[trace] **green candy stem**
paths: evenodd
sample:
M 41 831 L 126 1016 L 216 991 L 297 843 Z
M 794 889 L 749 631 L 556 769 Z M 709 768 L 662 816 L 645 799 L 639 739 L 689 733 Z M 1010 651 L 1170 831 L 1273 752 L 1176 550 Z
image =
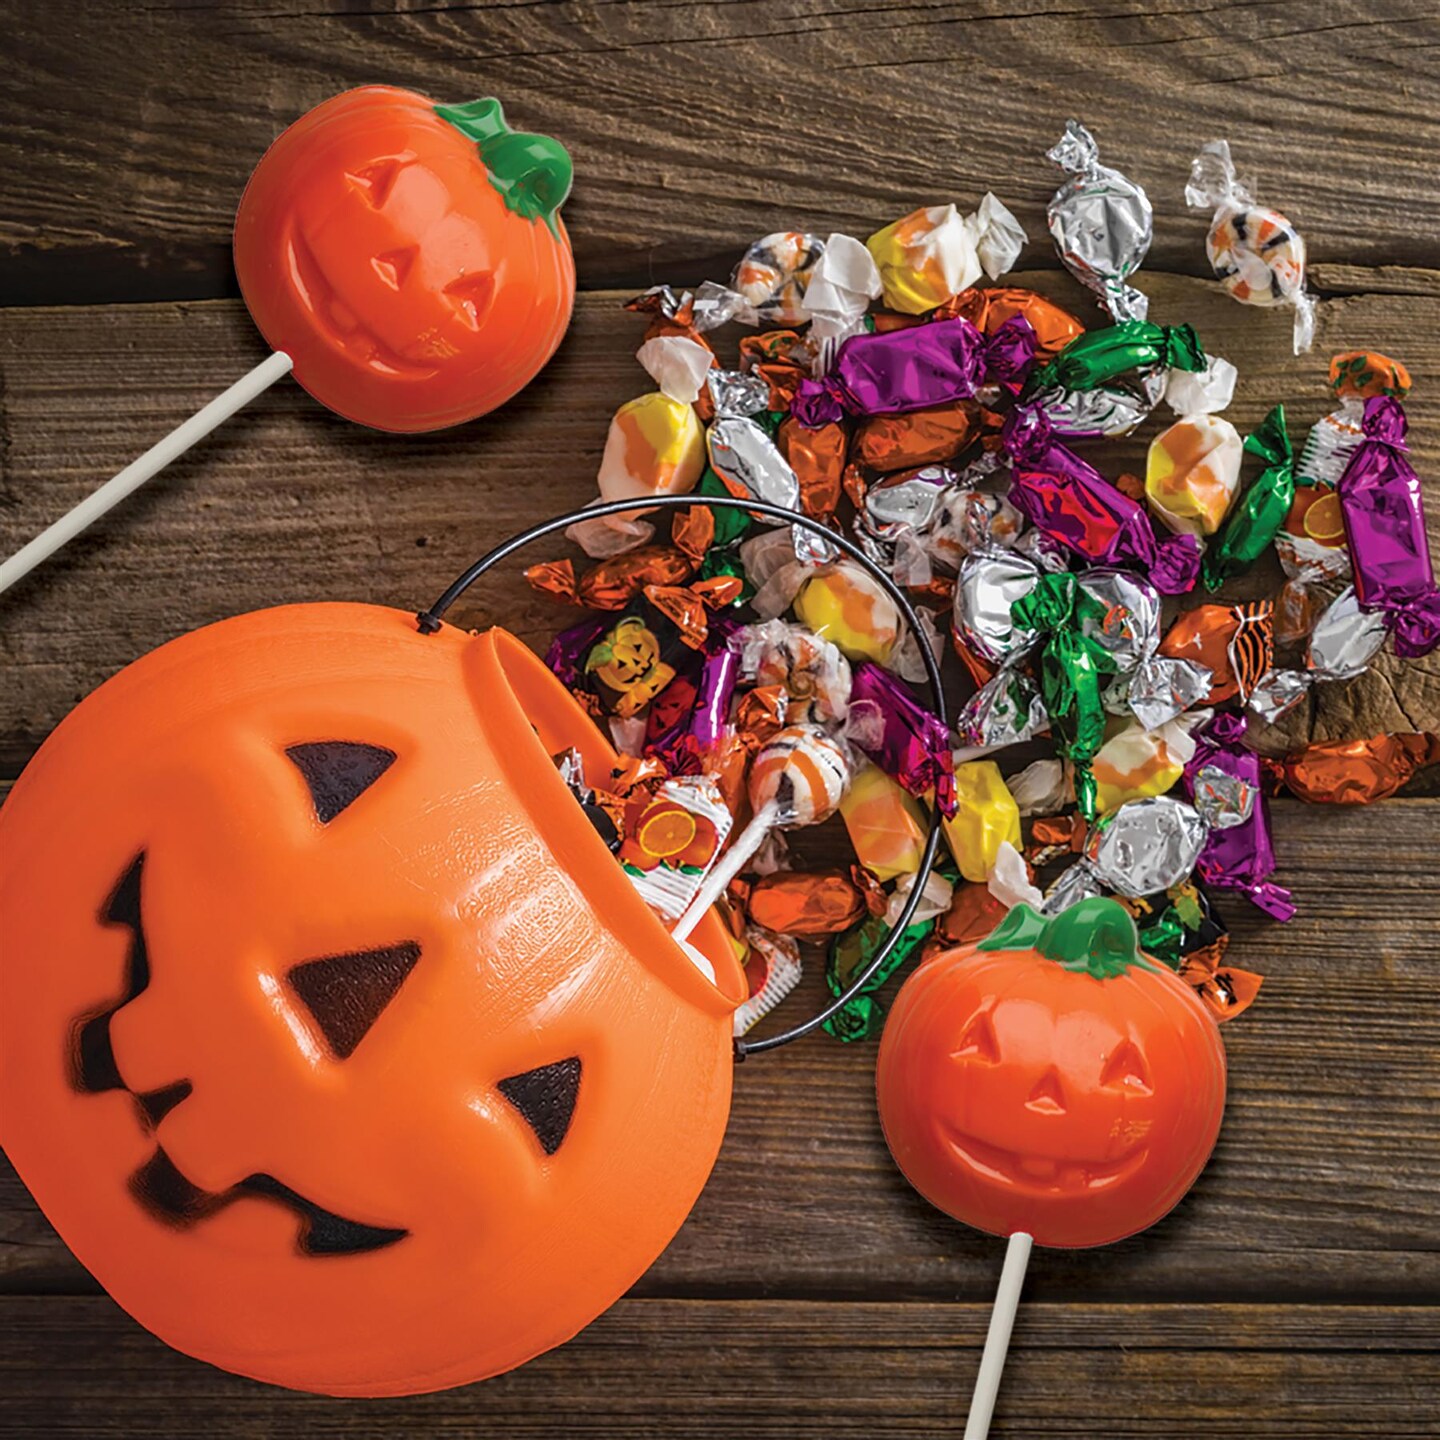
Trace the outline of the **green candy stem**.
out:
M 510 209 L 528 220 L 542 220 L 558 239 L 558 212 L 570 193 L 574 168 L 567 150 L 552 137 L 511 130 L 506 122 L 500 101 L 490 96 L 462 104 L 434 106 L 435 113 L 476 143 L 492 183 Z
M 1024 903 L 1015 906 L 992 934 L 976 948 L 986 951 L 1015 951 L 1034 950 L 1072 972 L 1085 973 L 1102 980 L 1123 975 L 1134 966 L 1157 972 L 1159 968 L 1141 952 L 1138 933 L 1131 914 L 1114 899 L 1095 897 L 1084 899 L 1049 920 Z

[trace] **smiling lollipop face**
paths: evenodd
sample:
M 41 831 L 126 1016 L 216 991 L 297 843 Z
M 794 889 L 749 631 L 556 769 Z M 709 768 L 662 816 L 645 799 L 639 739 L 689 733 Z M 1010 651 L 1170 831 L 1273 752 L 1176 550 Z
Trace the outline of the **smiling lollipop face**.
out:
M 310 605 L 264 611 L 189 634 L 135 663 L 81 705 L 42 747 L 0 814 L 0 1141 L 58 1232 L 122 1306 L 172 1345 L 226 1368 L 284 1385 L 341 1394 L 405 1394 L 484 1378 L 568 1338 L 633 1283 L 677 1229 L 712 1165 L 729 1108 L 732 1009 L 746 991 L 718 920 L 694 933 L 719 977 L 713 986 L 664 933 L 566 791 L 549 753 L 574 744 L 592 773 L 607 774 L 615 754 L 541 661 L 503 633 L 418 635 L 413 618 L 374 606 Z
M 1085 1246 L 1109 1243 L 1154 1224 L 1180 1200 L 1203 1168 L 1219 1133 L 1225 1094 L 1225 1060 L 1219 1030 L 1191 991 L 1174 974 L 1140 957 L 1133 921 L 1115 901 L 1089 899 L 1049 923 L 1020 905 L 986 942 L 941 954 L 923 965 L 903 987 L 887 1019 L 876 1072 L 883 1129 L 895 1159 L 912 1184 L 937 1207 L 975 1227 L 1001 1236 L 1024 1230 L 1046 1246 Z
M 270 345 L 291 355 L 297 380 L 321 403 L 354 421 L 389 431 L 425 431 L 461 423 L 497 407 L 530 381 L 554 352 L 568 324 L 574 297 L 574 265 L 559 209 L 569 191 L 571 168 L 565 149 L 548 137 L 512 132 L 494 99 L 447 107 L 395 87 L 371 86 L 342 93 L 309 112 L 281 135 L 256 167 L 239 205 L 233 245 L 237 275 L 251 315 Z

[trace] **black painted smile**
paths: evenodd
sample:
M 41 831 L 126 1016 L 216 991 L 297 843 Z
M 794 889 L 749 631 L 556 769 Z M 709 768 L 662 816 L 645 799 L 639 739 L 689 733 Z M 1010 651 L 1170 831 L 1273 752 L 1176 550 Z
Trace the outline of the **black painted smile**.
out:
M 129 1177 L 131 1195 L 154 1217 L 177 1228 L 188 1228 L 244 1197 L 267 1200 L 285 1207 L 300 1219 L 297 1247 L 305 1255 L 346 1255 L 382 1249 L 408 1236 L 409 1230 L 355 1221 L 322 1206 L 267 1173 L 256 1173 L 222 1191 L 207 1191 L 193 1183 L 158 1143 L 152 1156 Z M 123 1090 L 137 1103 L 141 1127 L 148 1133 L 192 1094 L 192 1081 L 183 1078 L 154 1091 L 133 1092 L 120 1073 L 110 1034 L 113 1016 L 147 989 L 152 975 L 140 903 L 145 854 L 142 850 L 123 875 L 98 915 L 101 925 L 125 927 L 130 933 L 125 985 L 116 1001 L 79 1018 L 72 1029 L 69 1064 L 72 1087 L 84 1095 Z M 349 1060 L 421 959 L 421 945 L 407 939 L 368 950 L 305 960 L 291 967 L 286 980 L 336 1062 Z M 388 772 L 398 756 L 389 748 L 356 742 L 322 741 L 288 747 L 284 754 L 303 776 L 317 823 L 327 827 Z M 545 1158 L 555 1156 L 569 1133 L 582 1077 L 582 1059 L 574 1055 L 498 1080 L 497 1091 L 527 1125 Z
M 136 1200 L 154 1217 L 182 1229 L 210 1217 L 240 1198 L 268 1199 L 291 1210 L 301 1221 L 297 1244 L 301 1253 L 314 1256 L 355 1254 L 384 1248 L 409 1235 L 406 1229 L 375 1226 L 352 1220 L 313 1202 L 268 1174 L 258 1173 L 223 1191 L 210 1193 L 191 1183 L 158 1144 L 153 1156 L 130 1176 L 129 1187 Z M 152 1130 L 168 1112 L 188 1097 L 193 1087 L 187 1079 L 145 1094 L 129 1091 L 119 1072 L 110 1039 L 110 1023 L 114 1014 L 144 991 L 150 980 L 149 961 L 141 915 L 141 878 L 145 856 L 142 852 L 131 864 L 101 913 L 102 923 L 127 927 L 131 933 L 125 990 L 116 1002 L 78 1021 L 73 1032 L 70 1072 L 73 1087 L 84 1094 L 126 1089 L 134 1097 L 144 1129 Z

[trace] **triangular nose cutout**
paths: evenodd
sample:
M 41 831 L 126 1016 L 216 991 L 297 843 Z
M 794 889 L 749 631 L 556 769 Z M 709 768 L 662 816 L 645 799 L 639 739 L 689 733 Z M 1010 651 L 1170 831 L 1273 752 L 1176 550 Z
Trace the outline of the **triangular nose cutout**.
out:
M 403 285 L 419 254 L 419 247 L 412 246 L 389 251 L 372 257 L 371 264 L 377 275 L 387 286 L 398 291 Z
M 581 1077 L 582 1066 L 579 1057 L 572 1057 L 498 1081 L 498 1088 L 507 1101 L 516 1109 L 535 1133 L 545 1154 L 554 1155 L 564 1140 L 572 1120 Z
M 384 774 L 397 758 L 394 751 L 378 746 L 355 742 L 324 741 L 290 746 L 285 753 L 300 771 L 310 792 L 316 815 L 322 824 L 329 824 Z
M 1052 1066 L 1042 1077 L 1032 1091 L 1025 1106 L 1035 1112 L 1051 1115 L 1063 1114 L 1066 1110 L 1058 1073 Z
M 446 285 L 444 292 L 463 323 L 473 330 L 478 330 L 493 300 L 495 291 L 495 280 L 492 272 L 480 271 L 459 278 Z
M 297 965 L 288 972 L 287 982 L 315 1020 L 337 1059 L 347 1060 L 393 998 L 420 957 L 420 946 L 412 940 L 393 946 L 317 959 Z

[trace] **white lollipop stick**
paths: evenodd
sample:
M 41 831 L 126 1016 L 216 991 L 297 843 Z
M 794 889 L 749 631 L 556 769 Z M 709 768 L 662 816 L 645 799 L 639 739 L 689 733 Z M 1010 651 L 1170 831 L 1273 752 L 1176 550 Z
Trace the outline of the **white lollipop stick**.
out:
M 1033 1241 L 1028 1233 L 1016 1232 L 1010 1236 L 964 1435 L 964 1440 L 987 1440 Z
M 708 875 L 689 906 L 670 932 L 679 941 L 687 938 L 705 915 L 764 842 L 773 827 L 777 806 L 770 805 L 762 808 L 733 842 L 723 858 Z
M 286 353 L 275 352 L 105 483 L 0 565 L 0 594 L 5 591 L 223 422 L 292 369 L 294 363 Z

